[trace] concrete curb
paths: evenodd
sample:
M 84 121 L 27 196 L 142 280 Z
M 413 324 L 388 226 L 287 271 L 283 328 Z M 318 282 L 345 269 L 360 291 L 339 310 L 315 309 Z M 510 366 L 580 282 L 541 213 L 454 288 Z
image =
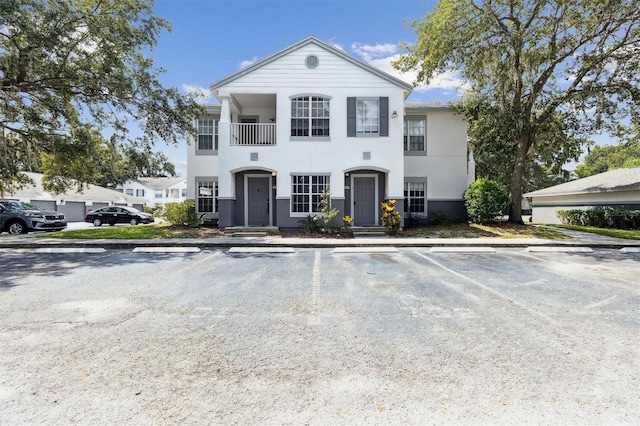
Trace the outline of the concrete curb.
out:
M 579 238 L 571 240 L 517 239 L 485 238 L 469 239 L 454 238 L 450 239 L 406 238 L 395 238 L 391 237 L 358 239 L 279 238 L 275 237 L 249 238 L 235 238 L 231 237 L 200 239 L 159 239 L 137 240 L 110 240 L 104 239 L 86 240 L 45 239 L 29 237 L 0 237 L 0 248 L 78 248 L 132 249 L 138 247 L 187 247 L 210 248 L 251 247 L 286 247 L 309 248 L 366 247 L 450 247 L 467 247 L 524 248 L 534 246 L 557 247 L 586 247 L 606 249 L 616 249 L 640 247 L 640 241 L 605 238 Z

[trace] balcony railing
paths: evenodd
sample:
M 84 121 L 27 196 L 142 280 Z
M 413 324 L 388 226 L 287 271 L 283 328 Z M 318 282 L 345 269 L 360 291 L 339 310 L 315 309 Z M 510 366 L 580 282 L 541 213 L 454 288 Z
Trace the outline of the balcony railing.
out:
M 276 123 L 230 123 L 231 146 L 265 146 L 276 145 Z

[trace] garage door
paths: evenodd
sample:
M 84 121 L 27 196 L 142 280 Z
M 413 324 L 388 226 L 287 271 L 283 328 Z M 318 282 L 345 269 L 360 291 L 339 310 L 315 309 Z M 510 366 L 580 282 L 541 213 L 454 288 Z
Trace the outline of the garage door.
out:
M 80 222 L 84 221 L 85 213 L 85 202 L 70 202 L 68 201 L 64 204 L 58 206 L 58 211 L 65 214 L 65 216 L 68 222 Z
M 56 202 L 54 201 L 48 201 L 32 200 L 30 203 L 41 208 L 45 210 L 54 211 L 56 211 Z

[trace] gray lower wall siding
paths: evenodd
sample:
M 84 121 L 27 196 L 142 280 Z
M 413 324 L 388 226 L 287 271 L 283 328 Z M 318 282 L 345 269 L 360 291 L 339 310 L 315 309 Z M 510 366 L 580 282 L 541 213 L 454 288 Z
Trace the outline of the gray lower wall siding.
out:
M 466 222 L 468 218 L 465 206 L 463 200 L 451 200 L 443 201 L 427 200 L 428 217 L 431 222 L 436 214 L 443 213 L 447 221 L 458 222 Z
M 245 196 L 244 177 L 245 173 L 238 173 L 235 176 L 235 188 L 236 198 L 234 201 L 232 220 L 232 226 L 241 226 L 245 225 L 245 215 L 244 208 L 245 202 L 244 198 Z M 245 172 L 250 173 L 252 172 Z
M 292 229 L 296 228 L 300 225 L 296 222 L 303 218 L 291 217 L 289 213 L 290 209 L 290 198 L 285 199 L 277 199 L 275 205 L 276 203 L 276 214 L 275 221 L 274 225 L 280 228 Z
M 290 199 L 276 199 L 276 209 L 277 213 L 274 225 L 282 229 L 296 229 L 300 227 L 299 221 L 305 219 L 305 217 L 294 217 L 290 216 Z M 336 226 L 342 226 L 343 222 L 342 217 L 347 214 L 344 213 L 345 203 L 345 199 L 332 199 L 332 208 L 337 208 L 340 212 L 333 221 Z
M 218 199 L 218 210 L 219 216 L 218 227 L 222 229 L 230 226 L 234 226 L 233 219 L 234 213 L 234 209 L 236 200 L 230 199 Z

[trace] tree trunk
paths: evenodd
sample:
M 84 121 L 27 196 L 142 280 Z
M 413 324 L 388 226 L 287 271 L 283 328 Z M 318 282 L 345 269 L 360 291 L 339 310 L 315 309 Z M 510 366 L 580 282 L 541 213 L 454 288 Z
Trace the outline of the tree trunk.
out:
M 524 224 L 522 219 L 521 208 L 523 181 L 525 170 L 525 163 L 529 144 L 528 143 L 530 135 L 525 132 L 523 132 L 520 136 L 517 146 L 515 163 L 513 169 L 509 191 L 510 198 L 509 217 L 509 222 Z

